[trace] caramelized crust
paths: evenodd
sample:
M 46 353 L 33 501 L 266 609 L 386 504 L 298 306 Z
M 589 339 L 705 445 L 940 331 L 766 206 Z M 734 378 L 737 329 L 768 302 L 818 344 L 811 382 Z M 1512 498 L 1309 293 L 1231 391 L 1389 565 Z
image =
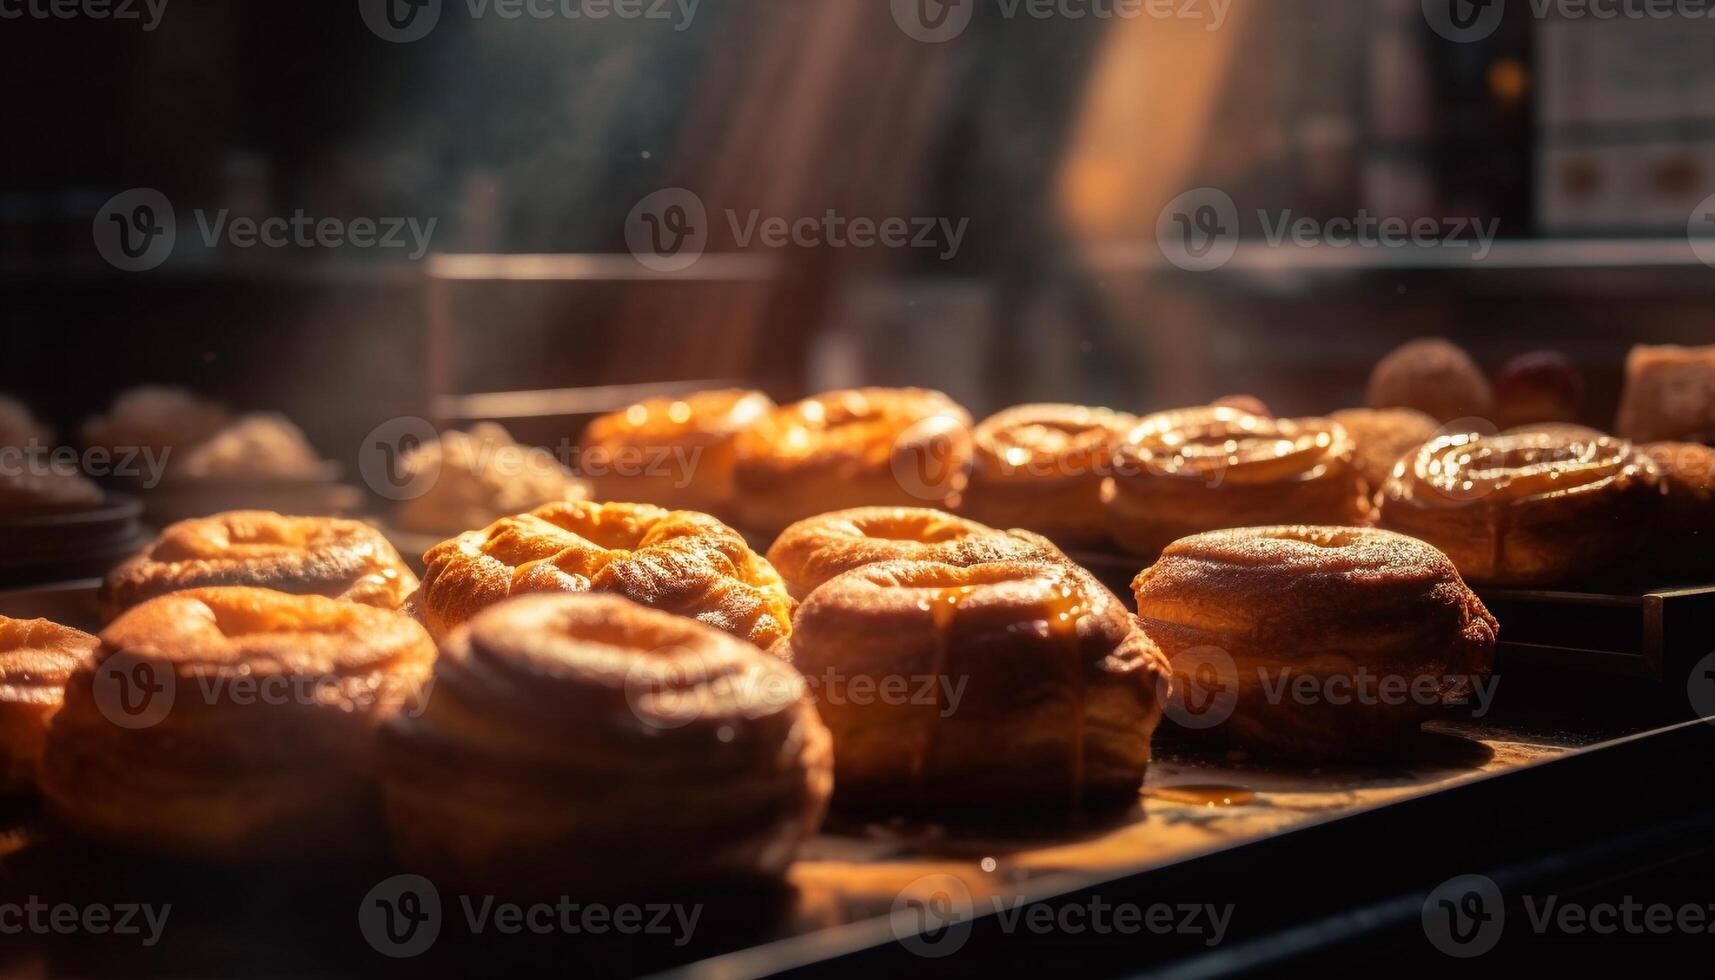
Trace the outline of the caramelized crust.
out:
M 597 896 L 781 874 L 801 840 L 818 828 L 831 787 L 830 739 L 807 696 L 803 679 L 787 665 L 723 633 L 613 596 L 567 595 L 524 597 L 484 611 L 447 641 L 436 669 L 435 697 L 422 717 L 397 717 L 385 738 L 385 793 L 396 854 L 404 865 L 447 887 L 476 892 Z
M 736 532 L 709 515 L 636 504 L 604 504 L 578 501 L 551 504 L 445 541 L 425 553 L 426 570 L 422 587 L 407 605 L 438 640 L 483 609 L 511 596 L 530 593 L 597 592 L 622 595 L 644 605 L 685 616 L 764 647 L 790 632 L 791 602 L 778 574 L 766 560 L 753 552 Z
M 41 619 L 21 620 L 0 616 L 0 794 L 34 792 L 47 723 L 63 702 L 63 689 L 75 666 L 93 652 L 97 642 L 94 636 Z
M 734 438 L 777 407 L 766 395 L 756 391 L 730 389 L 700 392 L 681 398 L 649 399 L 592 421 L 584 430 L 579 461 L 597 500 L 643 502 L 670 508 L 722 513 L 733 495 Z
M 1067 547 L 1103 545 L 1109 540 L 1101 499 L 1103 481 L 1113 472 L 1113 455 L 1128 432 L 1138 424 L 1138 418 L 1104 409 L 1070 405 L 1025 405 L 1003 411 L 982 422 L 974 432 L 975 462 L 959 511 L 971 518 L 993 526 L 1029 528 Z

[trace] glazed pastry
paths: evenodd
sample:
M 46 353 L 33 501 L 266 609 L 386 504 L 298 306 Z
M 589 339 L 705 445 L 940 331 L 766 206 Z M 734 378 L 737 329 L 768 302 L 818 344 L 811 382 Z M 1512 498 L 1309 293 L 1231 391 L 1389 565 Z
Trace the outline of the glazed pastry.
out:
M 1582 415 L 1585 389 L 1583 377 L 1568 358 L 1556 352 L 1543 351 L 1521 355 L 1512 359 L 1497 377 L 1494 386 L 1496 424 L 1503 429 L 1532 425 L 1575 422 Z
M 37 456 L 30 460 L 20 460 L 17 466 L 0 467 L 0 515 L 69 513 L 94 509 L 102 504 L 104 497 L 100 488 L 75 468 L 55 461 L 50 456 Z
M 1042 534 L 1066 547 L 1099 546 L 1109 541 L 1101 499 L 1102 483 L 1111 472 L 1114 452 L 1139 419 L 1104 409 L 1067 405 L 1029 405 L 1008 409 L 984 421 L 974 430 L 975 462 L 959 508 L 968 517 L 996 527 L 1024 527 Z
M 1366 523 L 1370 512 L 1369 490 L 1356 463 L 1354 442 L 1343 427 L 1329 419 L 1267 419 L 1222 406 L 1165 412 L 1146 418 L 1133 431 L 1117 453 L 1114 476 L 1103 492 L 1111 532 L 1122 547 L 1135 554 L 1151 558 L 1176 539 L 1206 530 L 1273 524 L 1288 521 L 1348 524 Z
M 121 848 L 198 861 L 256 863 L 368 855 L 379 849 L 381 837 L 376 749 L 377 727 L 388 715 L 421 711 L 435 648 L 419 625 L 395 612 L 322 597 L 237 587 L 198 589 L 154 599 L 129 611 L 102 631 L 100 649 L 69 679 L 64 705 L 49 727 L 41 768 L 41 789 L 58 821 L 83 836 Z
M 450 431 L 404 455 L 400 461 L 405 487 L 416 494 L 400 502 L 394 521 L 401 528 L 418 533 L 450 535 L 485 526 L 498 519 L 556 501 L 587 499 L 590 487 L 570 474 L 548 451 L 515 443 L 503 427 L 490 423 L 478 423 L 469 433 Z
M 701 392 L 681 398 L 650 399 L 594 420 L 584 430 L 579 459 L 580 470 L 592 483 L 595 500 L 649 503 L 668 508 L 722 513 L 732 497 L 736 436 L 775 409 L 774 403 L 762 392 L 731 389 Z
M 1424 412 L 1442 423 L 1465 418 L 1491 418 L 1493 411 L 1494 397 L 1488 380 L 1463 349 L 1442 338 L 1414 340 L 1395 350 L 1377 364 L 1370 377 L 1367 392 L 1367 406 L 1373 408 L 1411 408 Z
M 1490 584 L 1543 585 L 1612 573 L 1628 565 L 1645 535 L 1660 499 L 1658 469 L 1628 442 L 1604 436 L 1591 439 L 1560 432 L 1528 431 L 1498 436 L 1447 434 L 1427 443 L 1389 482 L 1382 493 L 1381 525 L 1423 539 L 1446 553 L 1467 580 Z
M 1616 429 L 1617 435 L 1642 443 L 1666 441 L 1715 442 L 1715 345 L 1702 347 L 1634 346 L 1627 357 L 1625 381 Z
M 270 413 L 254 413 L 243 416 L 196 445 L 179 450 L 170 463 L 174 475 L 195 478 L 242 478 L 296 480 L 315 480 L 329 477 L 330 466 L 321 459 L 300 429 L 283 416 Z
M 820 823 L 830 791 L 830 738 L 806 695 L 804 680 L 786 664 L 721 632 L 611 596 L 559 595 L 525 597 L 485 610 L 445 642 L 435 672 L 434 696 L 421 716 L 398 715 L 383 734 L 384 790 L 395 855 L 403 865 L 447 889 L 487 894 L 609 897 L 779 876 Z
M 1347 430 L 1355 443 L 1356 461 L 1371 492 L 1379 491 L 1391 476 L 1396 465 L 1403 457 L 1431 439 L 1440 427 L 1432 417 L 1413 409 L 1347 409 L 1331 413 L 1330 418 Z
M 1653 527 L 1650 544 L 1643 555 L 1641 571 L 1650 576 L 1681 574 L 1707 574 L 1715 571 L 1715 449 L 1694 443 L 1652 443 L 1641 448 L 1661 472 L 1663 496 L 1659 519 Z
M 423 585 L 407 606 L 439 641 L 482 609 L 513 595 L 547 592 L 592 592 L 620 594 L 647 606 L 683 615 L 764 647 L 789 634 L 792 603 L 778 574 L 766 560 L 752 551 L 738 533 L 708 515 L 687 511 L 669 511 L 648 505 L 576 501 L 550 504 L 527 514 L 501 519 L 483 530 L 467 532 L 426 552 Z
M 122 392 L 106 415 L 92 418 L 85 423 L 82 434 L 85 445 L 113 450 L 147 450 L 154 453 L 192 446 L 207 440 L 227 424 L 228 415 L 225 409 L 179 388 L 146 386 Z
M 170 525 L 146 550 L 112 571 L 101 587 L 100 603 L 107 618 L 150 598 L 186 589 L 227 585 L 256 586 L 295 594 L 322 595 L 394 610 L 418 585 L 415 577 L 390 544 L 372 526 L 356 521 L 314 517 L 289 517 L 265 511 L 234 511 Z
M 820 585 L 800 607 L 793 635 L 775 650 L 803 673 L 817 694 L 818 708 L 834 737 L 836 803 L 847 807 L 940 814 L 1121 807 L 1134 803 L 1150 756 L 1149 739 L 1159 717 L 1167 662 L 1119 601 L 1083 569 L 1066 562 L 1003 561 L 962 567 L 931 562 L 899 561 L 861 567 Z
M 93 636 L 43 619 L 21 620 L 0 616 L 0 794 L 35 792 L 42 746 L 49 721 L 62 704 L 64 687 L 75 666 L 92 653 L 98 641 Z
M 822 513 L 862 506 L 924 506 L 948 508 L 964 486 L 971 456 L 970 417 L 942 393 L 922 390 L 872 388 L 829 393 L 775 410 L 738 437 L 732 510 L 736 523 L 748 529 L 773 533 L 799 520 Z
M 1141 624 L 1174 663 L 1174 701 L 1168 717 L 1188 737 L 1302 763 L 1388 754 L 1416 733 L 1421 722 L 1470 697 L 1491 671 L 1498 625 L 1445 556 L 1422 541 L 1383 530 L 1327 527 L 1274 527 L 1213 531 L 1176 542 L 1133 582 Z
M 801 600 L 823 583 L 843 573 L 862 566 L 896 560 L 926 561 L 961 566 L 1005 560 L 1065 561 L 1065 556 L 1050 542 L 1027 531 L 1002 531 L 944 512 L 921 508 L 871 507 L 835 512 L 799 521 L 781 534 L 770 548 L 767 558 L 780 574 L 793 598 Z

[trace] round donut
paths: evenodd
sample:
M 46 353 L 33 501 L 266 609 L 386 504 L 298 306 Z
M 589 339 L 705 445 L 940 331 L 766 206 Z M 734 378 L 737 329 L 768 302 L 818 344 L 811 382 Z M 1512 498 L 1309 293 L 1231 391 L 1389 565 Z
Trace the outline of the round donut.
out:
M 1354 441 L 1340 424 L 1324 418 L 1276 419 L 1253 415 L 1228 407 L 1202 407 L 1161 413 L 1146 418 L 1132 430 L 1116 455 L 1114 476 L 1103 492 L 1110 531 L 1124 549 L 1151 558 L 1176 539 L 1206 530 L 1297 522 L 1328 524 L 1364 524 L 1370 516 L 1369 490 L 1356 463 Z
M 1355 444 L 1355 461 L 1370 490 L 1377 493 L 1391 477 L 1394 469 L 1401 459 L 1435 436 L 1440 426 L 1431 416 L 1414 409 L 1359 409 L 1334 411 L 1329 417 L 1348 431 Z
M 1427 443 L 1388 481 L 1381 498 L 1381 525 L 1425 540 L 1448 554 L 1467 580 L 1491 584 L 1543 585 L 1614 573 L 1627 567 L 1645 538 L 1660 499 L 1658 467 L 1624 440 L 1557 429 L 1533 429 L 1505 435 L 1449 434 Z
M 774 651 L 802 671 L 816 695 L 819 712 L 833 734 L 837 804 L 864 809 L 946 813 L 1103 808 L 1134 803 L 1150 756 L 1149 739 L 1161 713 L 1158 684 L 1166 679 L 1167 662 L 1119 601 L 1083 569 L 1066 562 L 1002 561 L 963 567 L 933 562 L 898 561 L 860 567 L 822 584 L 801 606 L 792 637 Z
M 870 507 L 836 512 L 802 520 L 781 533 L 769 550 L 767 558 L 780 574 L 793 598 L 800 600 L 829 579 L 860 566 L 895 560 L 929 561 L 960 566 L 1005 560 L 1066 560 L 1054 544 L 1029 532 L 999 530 L 937 510 L 921 508 Z
M 592 484 L 594 500 L 647 502 L 668 508 L 722 513 L 733 496 L 734 441 L 737 435 L 777 408 L 770 398 L 758 391 L 730 389 L 700 392 L 680 398 L 649 399 L 593 420 L 584 430 L 580 451 L 580 468 Z
M 106 619 L 148 599 L 187 589 L 218 586 L 251 586 L 295 594 L 326 596 L 393 610 L 417 587 L 417 579 L 379 531 L 359 521 L 319 517 L 290 517 L 267 511 L 233 511 L 171 524 L 140 554 L 116 568 L 102 584 L 99 600 Z
M 1221 745 L 1302 762 L 1384 755 L 1415 734 L 1421 722 L 1474 695 L 1491 672 L 1497 624 L 1445 555 L 1420 540 L 1377 529 L 1297 526 L 1218 530 L 1177 541 L 1133 582 L 1142 627 L 1174 662 L 1174 696 L 1168 714 L 1180 732 Z
M 669 511 L 649 505 L 570 501 L 551 504 L 446 541 L 426 552 L 423 585 L 406 605 L 439 641 L 483 609 L 511 596 L 547 592 L 592 592 L 620 594 L 647 606 L 683 615 L 765 648 L 790 632 L 792 602 L 778 574 L 765 559 L 751 550 L 739 534 L 709 515 L 686 511 Z
M 975 462 L 959 508 L 961 513 L 991 526 L 1029 528 L 1066 547 L 1096 547 L 1110 542 L 1101 498 L 1103 482 L 1112 471 L 1114 453 L 1139 420 L 1132 416 L 1104 409 L 1070 405 L 1025 405 L 1003 411 L 983 421 L 974 431 Z
M 49 720 L 62 704 L 64 687 L 74 668 L 92 653 L 97 643 L 96 637 L 43 619 L 21 620 L 0 616 L 0 794 L 35 792 L 42 747 Z
M 527 596 L 483 611 L 445 643 L 435 671 L 434 697 L 421 717 L 396 716 L 384 737 L 384 789 L 395 854 L 403 865 L 446 887 L 485 893 L 602 896 L 780 875 L 802 841 L 819 826 L 831 788 L 830 738 L 807 697 L 803 678 L 784 663 L 723 633 L 612 595 Z
M 81 835 L 127 849 L 209 862 L 257 863 L 370 854 L 382 843 L 375 744 L 377 725 L 393 712 L 421 710 L 435 650 L 421 627 L 399 613 L 335 599 L 243 587 L 194 589 L 150 600 L 125 613 L 102 632 L 100 647 L 69 679 L 62 708 L 49 728 L 41 766 L 41 788 L 56 819 Z
M 739 527 L 774 533 L 799 520 L 825 512 L 863 506 L 925 506 L 949 508 L 965 484 L 971 453 L 970 415 L 939 391 L 868 388 L 831 392 L 775 410 L 737 437 L 732 514 Z

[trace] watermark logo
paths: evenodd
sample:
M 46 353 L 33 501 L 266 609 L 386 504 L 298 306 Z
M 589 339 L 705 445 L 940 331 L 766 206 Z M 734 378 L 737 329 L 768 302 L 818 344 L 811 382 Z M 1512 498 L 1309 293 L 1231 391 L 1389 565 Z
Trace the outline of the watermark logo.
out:
M 1431 29 L 1442 38 L 1457 43 L 1469 43 L 1484 40 L 1491 36 L 1499 26 L 1505 14 L 1506 0 L 1422 0 L 1423 14 Z
M 920 42 L 938 44 L 955 39 L 963 34 L 970 24 L 978 0 L 890 0 L 891 12 L 897 26 L 908 36 Z
M 166 718 L 175 701 L 177 684 L 174 672 L 128 650 L 119 650 L 102 661 L 93 674 L 92 695 L 99 711 L 109 722 L 121 728 L 135 730 L 153 727 Z
M 692 25 L 701 0 L 465 0 L 463 5 L 471 21 L 492 18 L 506 21 L 527 20 L 539 21 L 552 20 L 582 21 L 629 20 L 670 21 L 675 31 L 685 31 Z M 438 26 L 442 11 L 442 0 L 358 0 L 361 18 L 372 33 L 383 40 L 393 43 L 409 43 L 423 39 Z
M 374 492 L 386 499 L 397 501 L 414 499 L 428 492 L 438 480 L 440 467 L 438 456 L 423 465 L 407 465 L 407 460 L 414 458 L 422 447 L 438 439 L 438 431 L 427 419 L 407 416 L 389 420 L 376 427 L 364 439 L 358 454 L 359 472 L 366 485 Z
M 628 247 L 635 258 L 646 267 L 657 272 L 678 272 L 693 266 L 702 255 L 709 237 L 709 218 L 703 202 L 696 194 L 683 188 L 668 188 L 653 193 L 642 199 L 631 211 L 626 221 L 625 234 Z
M 392 43 L 410 43 L 426 37 L 437 25 L 441 16 L 442 0 L 359 0 L 360 15 L 365 24 L 377 37 Z
M 365 895 L 358 909 L 359 928 L 366 941 L 379 953 L 394 958 L 410 958 L 426 952 L 438 938 L 441 927 L 441 900 L 437 889 L 427 878 L 410 874 L 400 874 L 380 882 Z
M 152 270 L 163 264 L 172 253 L 177 237 L 176 217 L 170 200 L 161 192 L 152 188 L 136 188 L 116 194 L 98 211 L 93 224 L 94 241 L 98 252 L 108 263 L 123 271 L 140 272 Z
M 1501 892 L 1495 882 L 1483 875 L 1462 875 L 1443 882 L 1430 892 L 1422 905 L 1421 920 L 1424 931 L 1431 944 L 1446 955 L 1457 958 L 1472 958 L 1488 952 L 1499 942 L 1505 923 L 1505 910 Z
M 1211 646 L 1198 646 L 1184 651 L 1170 660 L 1171 672 L 1157 681 L 1161 689 L 1158 693 L 1168 717 L 1181 726 L 1193 730 L 1209 729 L 1228 721 L 1236 707 L 1239 691 L 1239 674 L 1235 661 L 1225 650 Z
M 1715 720 L 1715 652 L 1711 652 L 1700 660 L 1692 669 L 1687 681 L 1687 693 L 1689 702 L 1699 718 Z
M 913 497 L 925 501 L 943 501 L 956 491 L 964 475 L 968 454 L 969 436 L 963 421 L 951 415 L 935 415 L 915 423 L 903 431 L 894 441 L 890 461 L 892 473 L 899 486 Z
M 896 897 L 891 906 L 890 925 L 895 937 L 907 950 L 920 957 L 935 959 L 949 956 L 959 951 L 969 941 L 974 917 L 974 905 L 970 891 L 962 880 L 953 875 L 936 874 L 921 877 L 908 884 Z
M 1700 203 L 1694 210 L 1688 224 L 1688 239 L 1694 254 L 1705 264 L 1715 268 L 1715 195 L 1711 195 Z
M 1216 188 L 1206 187 L 1192 190 L 1178 196 L 1163 209 L 1157 224 L 1157 243 L 1163 255 L 1171 264 L 1187 271 L 1202 272 L 1220 268 L 1232 259 L 1238 248 L 1240 233 L 1238 210 L 1231 196 Z
M 69 903 L 50 903 L 32 894 L 22 902 L 0 902 L 0 935 L 16 935 L 23 934 L 72 936 L 85 935 L 140 937 L 140 945 L 153 948 L 160 940 L 172 908 L 171 904 L 158 905 L 130 903 L 77 905 Z

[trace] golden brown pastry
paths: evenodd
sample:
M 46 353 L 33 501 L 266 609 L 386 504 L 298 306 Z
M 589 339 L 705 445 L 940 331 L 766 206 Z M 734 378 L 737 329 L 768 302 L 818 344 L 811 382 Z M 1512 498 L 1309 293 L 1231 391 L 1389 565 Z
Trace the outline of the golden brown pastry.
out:
M 1715 442 L 1715 345 L 1698 347 L 1639 345 L 1629 352 L 1616 434 L 1639 443 L 1668 441 Z
M 445 643 L 435 671 L 434 697 L 421 717 L 397 716 L 388 726 L 383 742 L 385 795 L 395 854 L 404 866 L 446 887 L 474 893 L 611 897 L 780 875 L 802 841 L 819 826 L 830 790 L 830 738 L 806 695 L 803 677 L 775 658 L 716 630 L 612 596 L 560 595 L 525 597 L 485 610 Z
M 962 566 L 1005 560 L 1064 561 L 1066 556 L 1052 543 L 1030 532 L 1002 531 L 940 511 L 925 508 L 873 507 L 834 512 L 796 522 L 778 537 L 766 557 L 780 574 L 793 598 L 801 600 L 826 581 L 860 566 L 895 560 L 927 561 Z
M 1381 497 L 1381 525 L 1423 539 L 1448 554 L 1466 580 L 1490 584 L 1543 585 L 1623 571 L 1639 548 L 1659 503 L 1659 474 L 1654 464 L 1625 441 L 1604 436 L 1589 438 L 1562 431 L 1531 430 L 1507 435 L 1444 434 L 1424 446 L 1388 483 Z
M 164 450 L 176 451 L 205 441 L 226 426 L 229 417 L 225 409 L 218 404 L 204 400 L 183 389 L 169 387 L 145 386 L 126 391 L 118 396 L 106 415 L 93 417 L 84 424 L 82 434 L 85 445 L 113 450 L 146 450 L 158 454 Z
M 801 519 L 825 512 L 862 506 L 924 506 L 948 508 L 964 486 L 971 456 L 970 419 L 967 412 L 939 392 L 914 389 L 866 389 L 831 392 L 778 409 L 738 436 L 732 514 L 739 527 L 774 533 Z
M 1433 418 L 1414 409 L 1360 409 L 1341 410 L 1331 413 L 1330 418 L 1344 428 L 1355 442 L 1356 462 L 1372 492 L 1379 491 L 1389 478 L 1400 459 L 1431 439 L 1440 427 Z
M 571 475 L 548 451 L 515 443 L 502 426 L 479 422 L 469 433 L 450 431 L 406 454 L 401 461 L 406 487 L 422 491 L 400 503 L 394 521 L 400 528 L 418 533 L 451 535 L 488 525 L 493 521 L 556 501 L 586 499 L 590 494 L 589 486 Z
M 102 490 L 73 466 L 44 455 L 36 454 L 29 458 L 19 457 L 14 464 L 0 467 L 0 515 L 66 513 L 91 510 L 100 507 L 104 499 Z
M 1416 732 L 1421 722 L 1472 696 L 1491 671 L 1497 624 L 1444 555 L 1417 539 L 1375 529 L 1299 526 L 1215 531 L 1176 542 L 1133 582 L 1142 626 L 1173 662 L 1175 730 L 1219 744 L 1303 762 L 1384 755 Z
M 376 746 L 378 724 L 395 712 L 421 711 L 435 647 L 419 625 L 399 613 L 323 597 L 237 587 L 198 589 L 154 599 L 127 612 L 103 631 L 99 651 L 72 674 L 63 705 L 50 726 L 41 767 L 42 792 L 61 824 L 105 844 L 174 857 L 215 862 L 256 863 L 370 854 L 382 843 Z
M 1027 405 L 1008 409 L 984 421 L 974 430 L 975 462 L 958 510 L 969 518 L 997 527 L 1020 527 L 1036 531 L 1067 547 L 1101 546 L 1109 541 L 1101 494 L 1103 482 L 1112 471 L 1114 452 L 1139 419 L 1105 409 L 1068 405 Z
M 318 480 L 330 476 L 330 465 L 322 460 L 301 430 L 282 415 L 274 413 L 250 413 L 219 429 L 202 442 L 178 449 L 168 463 L 174 476 L 194 478 L 239 478 L 293 480 Z
M 1565 355 L 1551 351 L 1539 351 L 1521 355 L 1508 362 L 1494 382 L 1495 422 L 1502 429 L 1533 425 L 1574 422 L 1581 416 L 1584 404 L 1585 384 L 1581 373 Z
M 819 586 L 800 607 L 792 637 L 774 651 L 800 669 L 816 693 L 818 710 L 834 736 L 836 802 L 844 806 L 901 811 L 984 813 L 1125 806 L 1135 801 L 1149 758 L 1149 738 L 1159 718 L 1166 660 L 1118 599 L 1084 570 L 1067 562 L 1002 561 L 962 567 L 932 562 L 897 561 L 857 568 Z
M 1463 349 L 1442 338 L 1413 340 L 1390 353 L 1375 366 L 1369 379 L 1366 403 L 1371 408 L 1410 408 L 1422 411 L 1443 423 L 1459 419 L 1492 417 L 1494 404 L 1493 393 L 1486 377 Z
M 1715 573 L 1715 449 L 1700 444 L 1663 442 L 1646 445 L 1641 449 L 1661 472 L 1663 496 L 1660 513 L 1640 563 L 1643 574 L 1656 578 L 1665 575 Z
M 145 551 L 115 569 L 103 583 L 99 600 L 107 618 L 152 597 L 192 588 L 227 585 L 256 586 L 295 594 L 322 595 L 395 610 L 417 586 L 417 579 L 378 530 L 358 521 L 316 517 L 291 517 L 264 511 L 234 511 L 171 524 Z
M 583 432 L 579 461 L 580 469 L 592 484 L 595 500 L 649 503 L 667 508 L 722 513 L 732 497 L 736 436 L 777 408 L 762 392 L 732 389 L 700 392 L 681 398 L 649 399 L 592 421 Z
M 423 584 L 408 606 L 438 640 L 488 606 L 514 595 L 547 592 L 597 592 L 623 595 L 641 604 L 690 617 L 765 648 L 789 632 L 792 603 L 775 569 L 730 528 L 709 515 L 686 511 L 669 511 L 649 505 L 572 501 L 552 504 L 446 541 L 426 552 Z
M 1369 490 L 1356 463 L 1354 442 L 1343 427 L 1327 418 L 1267 419 L 1226 407 L 1204 407 L 1161 413 L 1146 418 L 1133 431 L 1117 453 L 1114 477 L 1103 491 L 1110 531 L 1121 546 L 1135 554 L 1151 558 L 1174 540 L 1200 531 L 1297 521 L 1336 524 L 1365 524 L 1370 514 Z
M 0 794 L 34 792 L 44 738 L 49 720 L 62 704 L 64 687 L 74 668 L 92 653 L 98 641 L 91 635 L 43 619 L 21 620 L 0 616 Z

